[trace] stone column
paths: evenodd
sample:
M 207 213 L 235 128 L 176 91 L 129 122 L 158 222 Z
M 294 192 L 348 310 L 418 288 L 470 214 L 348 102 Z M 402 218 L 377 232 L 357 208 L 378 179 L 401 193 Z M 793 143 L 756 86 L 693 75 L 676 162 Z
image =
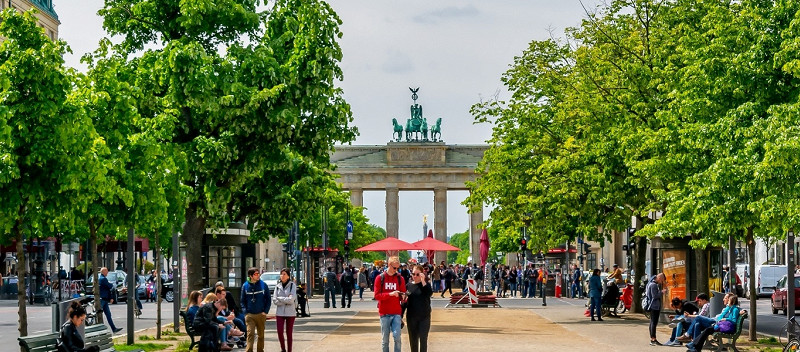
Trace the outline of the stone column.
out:
M 434 189 L 434 238 L 447 243 L 447 189 L 443 187 L 438 187 Z M 436 262 L 440 262 L 446 258 L 447 252 L 441 251 L 436 251 L 435 258 Z
M 470 214 L 470 250 L 472 262 L 480 265 L 480 237 L 483 230 L 478 228 L 478 226 L 483 220 L 483 210 L 481 210 L 474 212 Z
M 355 207 L 359 207 L 363 206 L 363 189 L 359 188 L 352 188 L 348 191 L 350 191 L 350 198 L 351 204 Z
M 399 190 L 395 187 L 386 187 L 386 199 L 385 203 L 386 213 L 386 227 L 387 237 L 391 237 L 398 238 L 399 234 L 399 222 L 398 218 L 399 204 Z

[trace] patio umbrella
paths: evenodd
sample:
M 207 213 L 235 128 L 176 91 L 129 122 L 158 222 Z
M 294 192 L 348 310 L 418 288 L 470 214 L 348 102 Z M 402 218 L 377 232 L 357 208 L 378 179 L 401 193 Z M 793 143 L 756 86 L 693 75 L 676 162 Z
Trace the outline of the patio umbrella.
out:
M 414 245 L 404 241 L 398 239 L 393 237 L 388 237 L 384 239 L 356 249 L 357 252 L 376 251 L 383 251 L 392 252 L 404 250 L 417 250 L 421 249 Z
M 481 266 L 485 266 L 488 257 L 490 246 L 487 230 L 483 229 L 479 240 L 480 246 L 479 251 Z
M 461 249 L 457 247 L 451 245 L 447 243 L 436 239 L 432 237 L 427 237 L 422 240 L 412 243 L 419 249 L 429 251 L 460 251 Z

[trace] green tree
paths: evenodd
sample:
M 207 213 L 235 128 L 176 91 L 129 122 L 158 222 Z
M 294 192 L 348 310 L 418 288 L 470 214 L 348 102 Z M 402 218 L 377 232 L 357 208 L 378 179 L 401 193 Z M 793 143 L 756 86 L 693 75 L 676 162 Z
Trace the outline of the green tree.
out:
M 457 233 L 451 236 L 448 243 L 456 247 L 460 248 L 460 251 L 451 251 L 447 252 L 447 263 L 467 264 L 469 257 L 469 235 L 470 231 L 468 230 L 463 232 Z
M 64 67 L 62 56 L 66 49 L 65 43 L 50 41 L 36 24 L 34 12 L 18 13 L 13 8 L 0 12 L 0 36 L 7 39 L 0 44 L 0 227 L 0 233 L 4 235 L 4 241 L 15 240 L 17 246 L 18 272 L 19 330 L 20 336 L 27 336 L 26 290 L 24 277 L 26 276 L 24 241 L 37 237 L 43 237 L 75 224 L 75 208 L 82 208 L 92 201 L 93 195 L 80 192 L 95 183 L 103 184 L 106 170 L 99 158 L 108 152 L 103 140 L 98 135 L 72 92 L 74 74 Z
M 299 186 L 327 182 L 323 175 L 329 168 L 329 153 L 335 143 L 352 141 L 357 131 L 348 124 L 353 120 L 350 111 L 334 81 L 342 78 L 338 63 L 342 55 L 338 42 L 340 20 L 326 3 L 319 1 L 280 0 L 264 12 L 256 10 L 256 0 L 224 0 L 193 2 L 170 0 L 127 0 L 108 2 L 100 12 L 109 35 L 122 37 L 122 42 L 114 48 L 136 72 L 132 83 L 142 91 L 135 108 L 146 118 L 165 115 L 174 125 L 161 127 L 175 131 L 170 140 L 176 150 L 186 156 L 186 176 L 181 180 L 190 190 L 182 236 L 189 258 L 200 258 L 200 240 L 207 227 L 223 228 L 231 221 L 248 220 L 255 241 L 280 233 L 319 203 L 281 204 L 282 197 L 314 200 L 319 194 L 300 195 L 294 192 Z M 200 262 L 190 261 L 188 274 L 189 288 L 203 287 Z M 132 57 L 133 52 L 142 52 L 140 56 Z

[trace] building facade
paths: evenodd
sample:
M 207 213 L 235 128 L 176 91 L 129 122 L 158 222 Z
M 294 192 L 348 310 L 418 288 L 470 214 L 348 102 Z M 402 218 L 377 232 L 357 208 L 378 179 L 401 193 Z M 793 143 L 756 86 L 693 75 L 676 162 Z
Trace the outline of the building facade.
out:
M 13 8 L 22 11 L 26 11 L 32 8 L 36 8 L 38 12 L 36 15 L 39 20 L 38 23 L 40 27 L 44 29 L 45 35 L 52 40 L 56 40 L 58 37 L 58 29 L 60 22 L 54 8 L 53 1 L 51 0 L 0 0 L 0 10 L 4 10 L 8 8 Z

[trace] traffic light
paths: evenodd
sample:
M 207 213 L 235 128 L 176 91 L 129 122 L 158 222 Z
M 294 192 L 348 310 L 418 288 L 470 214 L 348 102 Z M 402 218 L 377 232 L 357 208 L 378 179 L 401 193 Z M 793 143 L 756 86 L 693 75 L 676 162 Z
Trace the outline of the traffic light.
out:
M 590 250 L 591 245 L 589 243 L 583 242 L 585 243 L 582 243 L 583 248 L 582 249 L 583 253 L 584 253 L 588 254 Z
M 527 248 L 527 241 L 525 238 L 521 238 L 519 242 L 519 246 L 520 252 L 524 252 Z
M 350 241 L 349 239 L 345 239 L 344 242 L 344 251 L 346 255 L 349 255 L 350 247 Z
M 288 253 L 290 252 L 290 248 L 289 243 L 283 243 L 282 246 L 282 251 Z

